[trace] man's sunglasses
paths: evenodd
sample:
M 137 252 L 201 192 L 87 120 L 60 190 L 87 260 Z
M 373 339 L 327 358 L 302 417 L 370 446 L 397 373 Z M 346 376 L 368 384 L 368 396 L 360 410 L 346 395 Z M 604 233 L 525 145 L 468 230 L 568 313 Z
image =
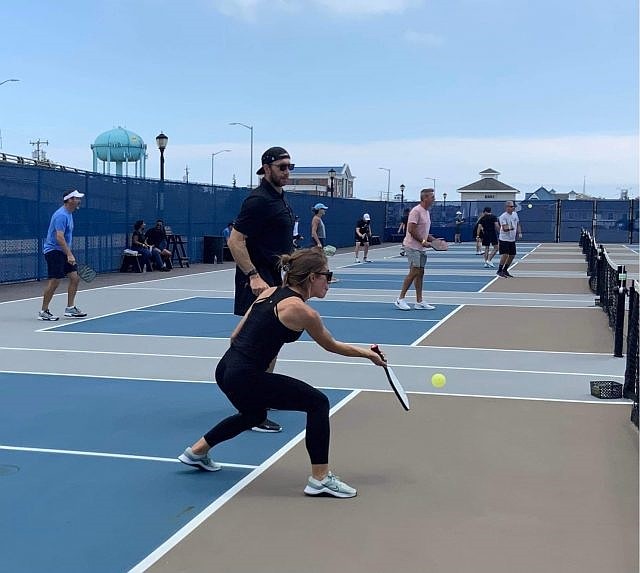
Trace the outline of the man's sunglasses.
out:
M 314 274 L 322 275 L 326 277 L 328 283 L 332 281 L 333 276 L 333 272 L 331 271 L 328 271 L 324 272 L 317 272 Z
M 279 169 L 281 172 L 285 172 L 286 170 L 293 171 L 295 167 L 295 164 L 289 163 L 290 164 L 285 164 L 273 165 L 272 163 L 271 167 L 275 167 Z

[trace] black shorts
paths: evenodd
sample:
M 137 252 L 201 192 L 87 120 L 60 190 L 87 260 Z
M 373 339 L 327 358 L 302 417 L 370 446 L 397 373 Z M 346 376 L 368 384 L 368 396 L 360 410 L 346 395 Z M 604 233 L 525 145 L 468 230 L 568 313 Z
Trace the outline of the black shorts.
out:
M 58 250 L 48 251 L 44 256 L 47 264 L 48 276 L 49 279 L 63 279 L 67 274 L 77 271 L 77 264 L 72 265 L 68 262 L 66 254 L 62 251 Z
M 499 254 L 504 255 L 516 255 L 516 241 L 505 241 L 499 240 Z
M 494 233 L 493 235 L 482 235 L 482 245 L 485 246 L 491 246 L 489 245 L 497 246 L 499 242 L 497 237 Z
M 370 236 L 366 235 L 362 238 L 361 238 L 357 235 L 355 235 L 355 241 L 357 244 L 358 242 L 360 246 L 364 246 L 369 243 L 369 237 Z

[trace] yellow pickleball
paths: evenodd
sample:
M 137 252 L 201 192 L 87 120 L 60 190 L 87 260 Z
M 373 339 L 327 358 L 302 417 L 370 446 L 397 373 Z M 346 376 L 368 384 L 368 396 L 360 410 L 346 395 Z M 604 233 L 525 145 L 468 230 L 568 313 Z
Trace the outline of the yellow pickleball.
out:
M 441 388 L 445 386 L 446 382 L 446 376 L 441 373 L 436 373 L 432 375 L 431 382 L 433 386 L 437 388 Z

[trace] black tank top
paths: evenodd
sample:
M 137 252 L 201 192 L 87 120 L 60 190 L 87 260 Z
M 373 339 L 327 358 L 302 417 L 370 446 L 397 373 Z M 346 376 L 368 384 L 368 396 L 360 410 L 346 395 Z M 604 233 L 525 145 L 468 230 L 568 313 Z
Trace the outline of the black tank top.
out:
M 261 371 L 265 371 L 271 362 L 278 354 L 283 345 L 298 340 L 302 334 L 302 331 L 293 331 L 282 324 L 277 316 L 277 304 L 284 299 L 294 296 L 302 298 L 299 294 L 287 287 L 278 287 L 271 296 L 256 302 L 253 307 L 242 328 L 232 343 L 230 350 L 236 353 L 240 353 L 247 362 Z

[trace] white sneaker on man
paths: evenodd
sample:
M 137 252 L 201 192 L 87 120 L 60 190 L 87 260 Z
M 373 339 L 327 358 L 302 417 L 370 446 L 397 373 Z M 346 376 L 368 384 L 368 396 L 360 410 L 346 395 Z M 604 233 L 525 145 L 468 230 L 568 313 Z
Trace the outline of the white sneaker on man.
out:
M 411 308 L 404 299 L 397 298 L 394 302 L 394 306 L 399 309 L 404 311 L 408 311 L 412 309 Z
M 495 268 L 495 264 L 491 261 L 488 261 L 488 265 L 492 268 Z
M 491 266 L 489 262 L 487 261 L 485 261 L 484 264 L 484 268 L 490 268 Z
M 418 310 L 431 310 L 435 309 L 435 306 L 429 304 L 424 301 L 422 301 L 414 304 L 414 308 Z

